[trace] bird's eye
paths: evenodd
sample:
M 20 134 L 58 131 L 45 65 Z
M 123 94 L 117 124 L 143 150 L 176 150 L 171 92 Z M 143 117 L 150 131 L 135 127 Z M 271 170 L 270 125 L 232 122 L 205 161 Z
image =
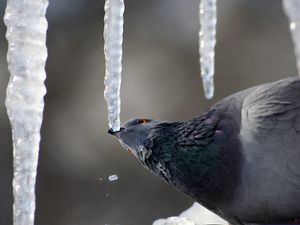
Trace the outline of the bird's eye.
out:
M 149 120 L 145 119 L 138 119 L 137 122 L 140 126 L 141 125 L 145 124 L 149 122 Z

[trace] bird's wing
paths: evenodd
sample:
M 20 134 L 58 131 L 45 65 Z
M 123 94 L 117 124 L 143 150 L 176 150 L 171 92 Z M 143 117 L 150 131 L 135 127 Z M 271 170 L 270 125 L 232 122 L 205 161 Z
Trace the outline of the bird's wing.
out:
M 241 134 L 246 134 L 250 137 L 260 138 L 280 136 L 287 132 L 294 134 L 299 134 L 300 139 L 300 78 L 288 78 L 272 83 L 259 86 L 255 89 L 244 99 L 241 114 Z
M 274 169 L 276 175 L 279 173 L 300 186 L 300 78 L 288 78 L 275 82 L 259 86 L 253 89 L 243 101 L 241 112 L 241 123 L 240 138 L 243 144 L 245 156 L 254 161 L 258 161 L 264 157 L 264 162 L 272 167 L 279 167 Z

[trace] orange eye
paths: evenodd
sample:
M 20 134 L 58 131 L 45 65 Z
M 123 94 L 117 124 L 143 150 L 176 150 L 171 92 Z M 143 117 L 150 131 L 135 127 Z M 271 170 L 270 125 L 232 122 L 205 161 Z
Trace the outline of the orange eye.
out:
M 145 119 L 138 119 L 137 122 L 140 126 L 141 125 L 145 124 L 149 122 L 149 120 Z

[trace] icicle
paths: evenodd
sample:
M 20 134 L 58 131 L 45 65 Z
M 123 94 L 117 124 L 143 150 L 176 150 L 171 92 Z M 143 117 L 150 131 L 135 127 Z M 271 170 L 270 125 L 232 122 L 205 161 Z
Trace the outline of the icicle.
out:
M 207 99 L 211 99 L 214 94 L 214 79 L 213 81 L 214 73 L 214 57 L 215 55 L 214 50 L 216 42 L 216 32 L 217 12 L 216 14 L 217 8 L 217 0 L 200 0 L 199 11 L 200 24 L 201 26 L 199 34 L 199 48 L 200 58 L 201 72 L 203 83 L 205 95 Z
M 284 10 L 290 21 L 290 29 L 294 43 L 295 53 L 297 60 L 298 75 L 300 76 L 300 1 L 298 0 L 283 0 L 283 6 Z
M 48 4 L 48 0 L 8 0 L 4 20 L 7 27 L 8 53 L 7 57 L 8 61 L 8 67 L 11 75 L 7 89 L 6 106 L 12 129 L 14 165 L 13 192 L 14 197 L 13 216 L 14 225 L 34 225 L 36 168 L 37 169 L 39 145 L 40 141 L 40 132 L 44 103 L 43 98 L 46 92 L 44 81 L 46 77 L 44 68 L 47 56 L 46 39 L 47 22 L 45 17 L 46 9 Z
M 106 62 L 105 86 L 105 90 L 104 94 L 107 102 L 108 107 L 109 119 L 109 125 L 113 131 L 118 131 L 120 128 L 120 91 L 121 79 L 122 63 L 121 65 L 122 57 L 123 28 L 123 19 L 124 9 L 125 9 L 123 0 L 105 0 L 104 37 L 105 42 L 104 46 L 104 50 Z

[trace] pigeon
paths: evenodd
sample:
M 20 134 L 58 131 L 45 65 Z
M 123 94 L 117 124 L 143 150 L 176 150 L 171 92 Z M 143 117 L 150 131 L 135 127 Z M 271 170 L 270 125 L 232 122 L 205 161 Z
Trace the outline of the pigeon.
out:
M 136 157 L 143 166 L 175 188 L 189 196 L 197 202 L 233 225 L 252 224 L 286 224 L 300 222 L 300 82 L 300 78 L 293 77 L 253 87 L 239 92 L 225 98 L 209 108 L 202 114 L 185 122 L 171 122 L 140 118 L 128 121 L 116 132 L 109 129 L 109 133 L 117 137 L 121 144 Z

